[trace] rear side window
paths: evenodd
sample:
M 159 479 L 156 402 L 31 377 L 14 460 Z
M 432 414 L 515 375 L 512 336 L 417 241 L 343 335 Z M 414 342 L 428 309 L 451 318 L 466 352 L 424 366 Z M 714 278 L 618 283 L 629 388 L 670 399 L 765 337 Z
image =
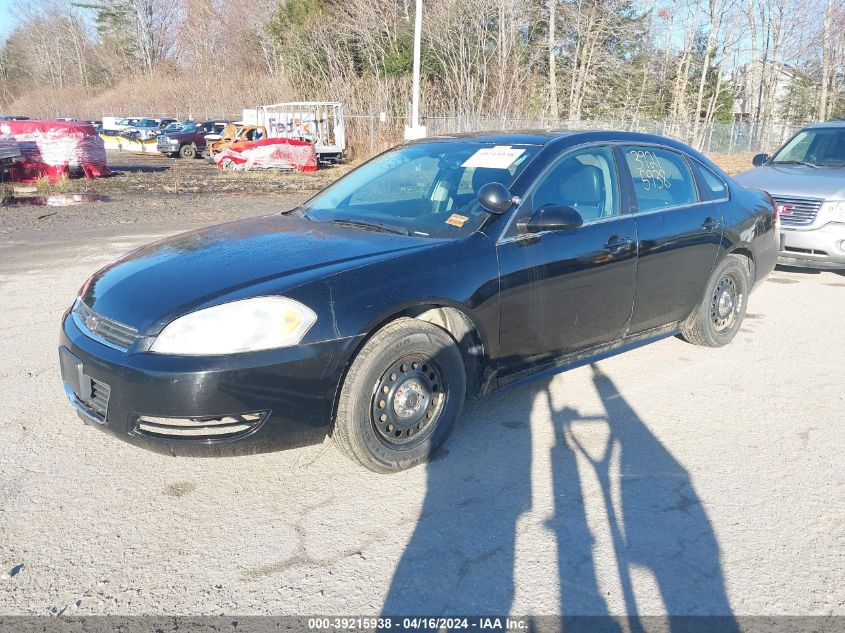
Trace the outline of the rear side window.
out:
M 694 179 L 689 167 L 683 156 L 673 151 L 661 148 L 628 146 L 624 150 L 625 158 L 631 174 L 640 212 L 691 204 L 698 202 L 698 197 Z
M 722 200 L 728 198 L 726 183 L 716 174 L 711 170 L 703 165 L 697 163 L 696 165 L 704 183 L 707 191 L 711 200 Z

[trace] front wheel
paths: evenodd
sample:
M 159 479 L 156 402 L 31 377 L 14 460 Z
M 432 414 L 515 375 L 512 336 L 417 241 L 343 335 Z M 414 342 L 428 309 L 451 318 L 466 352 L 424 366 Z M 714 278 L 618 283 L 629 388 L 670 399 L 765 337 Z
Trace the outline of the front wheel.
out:
M 462 357 L 457 344 L 445 330 L 430 323 L 408 318 L 399 318 L 376 333 L 364 346 L 354 360 L 342 385 L 332 437 L 334 444 L 348 457 L 373 471 L 387 473 L 406 469 L 429 460 L 451 431 L 463 405 L 466 387 L 466 376 Z
M 191 145 L 184 145 L 180 148 L 179 153 L 180 157 L 184 159 L 194 159 L 197 155 L 197 150 L 195 146 Z
M 721 347 L 731 342 L 739 330 L 745 315 L 750 287 L 748 259 L 737 255 L 728 255 L 714 270 L 709 280 L 705 294 L 700 304 L 687 320 L 680 335 L 686 342 L 709 347 Z

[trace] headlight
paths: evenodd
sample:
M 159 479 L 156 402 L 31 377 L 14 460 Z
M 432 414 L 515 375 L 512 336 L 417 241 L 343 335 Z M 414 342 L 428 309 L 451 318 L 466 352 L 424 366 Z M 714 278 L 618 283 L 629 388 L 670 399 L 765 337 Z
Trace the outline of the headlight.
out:
M 173 144 L 177 144 L 180 142 L 176 139 L 168 139 L 168 143 Z
M 819 219 L 823 222 L 840 222 L 845 223 L 845 201 L 825 201 L 821 207 L 819 214 Z
M 153 343 L 150 351 L 161 354 L 188 355 L 207 355 L 230 354 L 286 347 L 298 344 L 317 319 L 316 314 L 306 306 L 288 298 L 267 296 L 236 301 L 200 310 L 176 319 L 165 326 Z

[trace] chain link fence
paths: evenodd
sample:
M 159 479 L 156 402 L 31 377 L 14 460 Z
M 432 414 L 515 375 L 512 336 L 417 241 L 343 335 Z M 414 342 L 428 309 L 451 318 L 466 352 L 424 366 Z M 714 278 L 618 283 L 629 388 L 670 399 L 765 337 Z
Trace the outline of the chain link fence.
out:
M 792 124 L 763 124 L 746 122 L 699 124 L 692 122 L 682 122 L 643 120 L 604 119 L 600 120 L 558 120 L 541 118 L 478 117 L 455 116 L 451 117 L 427 117 L 425 123 L 428 135 L 436 135 L 482 131 L 533 130 L 597 130 L 602 129 L 632 131 L 668 136 L 694 146 L 704 153 L 742 153 L 773 152 L 803 126 Z
M 751 154 L 761 152 L 772 153 L 803 126 L 798 124 L 737 122 L 704 124 L 687 121 L 682 122 L 639 119 L 605 119 L 583 120 L 554 119 L 538 117 L 427 116 L 422 122 L 427 128 L 428 136 L 485 131 L 544 130 L 619 130 L 643 132 L 671 137 L 693 146 L 706 154 Z M 356 158 L 366 158 L 401 142 L 408 120 L 406 116 L 384 115 L 380 113 L 366 113 L 346 112 L 345 118 L 349 155 Z M 178 119 L 188 118 L 236 121 L 241 118 L 241 111 L 220 112 L 207 109 L 203 111 L 143 112 L 145 116 L 159 117 L 172 116 Z M 132 115 L 118 108 L 111 112 L 103 112 L 104 116 L 125 116 Z

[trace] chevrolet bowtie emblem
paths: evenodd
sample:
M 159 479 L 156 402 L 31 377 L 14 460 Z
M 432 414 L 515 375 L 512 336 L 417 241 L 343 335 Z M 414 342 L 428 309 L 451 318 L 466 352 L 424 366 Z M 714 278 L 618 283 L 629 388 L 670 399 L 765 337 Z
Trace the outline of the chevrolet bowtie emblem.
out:
M 95 331 L 98 324 L 98 320 L 97 316 L 93 315 L 88 315 L 85 320 L 85 324 L 87 328 L 91 331 Z

